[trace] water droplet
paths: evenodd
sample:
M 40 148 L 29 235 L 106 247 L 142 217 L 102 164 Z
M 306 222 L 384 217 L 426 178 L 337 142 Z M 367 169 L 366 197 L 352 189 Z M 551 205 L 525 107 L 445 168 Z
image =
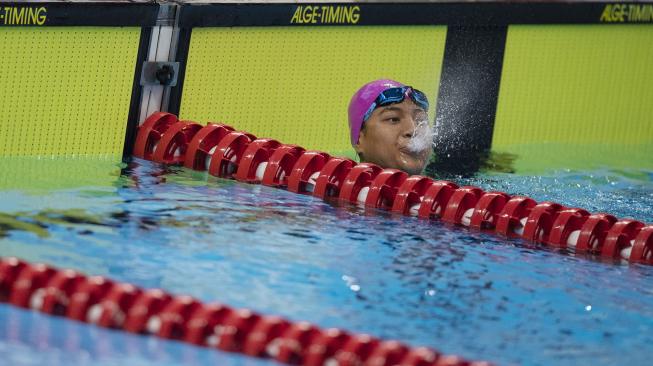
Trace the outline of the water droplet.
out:
M 352 291 L 356 292 L 360 290 L 360 286 L 358 285 L 351 285 L 350 288 Z

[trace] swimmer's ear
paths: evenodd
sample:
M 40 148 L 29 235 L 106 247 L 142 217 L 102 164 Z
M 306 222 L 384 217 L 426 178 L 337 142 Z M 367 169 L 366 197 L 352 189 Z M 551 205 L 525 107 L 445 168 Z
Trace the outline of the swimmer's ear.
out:
M 361 160 L 362 162 L 364 152 L 365 140 L 365 130 L 364 128 L 360 131 L 358 143 L 355 145 L 353 147 L 357 154 Z

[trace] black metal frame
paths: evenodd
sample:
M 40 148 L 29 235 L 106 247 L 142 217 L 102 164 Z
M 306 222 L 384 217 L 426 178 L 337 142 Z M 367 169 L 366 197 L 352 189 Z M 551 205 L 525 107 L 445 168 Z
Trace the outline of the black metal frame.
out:
M 147 61 L 152 32 L 152 27 L 143 27 L 141 30 L 139 45 L 135 67 L 130 106 L 125 133 L 125 137 L 123 147 L 123 160 L 129 158 L 132 154 L 133 149 L 135 142 L 139 119 L 140 111 L 140 107 L 142 96 L 142 92 L 143 88 L 140 84 L 141 74 L 141 70 L 144 62 Z

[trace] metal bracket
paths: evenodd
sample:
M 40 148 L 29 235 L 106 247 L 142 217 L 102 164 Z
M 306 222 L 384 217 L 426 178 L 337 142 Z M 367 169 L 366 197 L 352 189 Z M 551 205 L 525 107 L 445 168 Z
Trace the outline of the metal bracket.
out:
M 158 13 L 156 25 L 161 26 L 174 26 L 176 18 L 178 6 L 174 4 L 160 4 L 159 7 L 159 13 Z
M 179 67 L 179 62 L 148 61 L 144 63 L 142 69 L 140 85 L 144 86 L 151 85 L 176 86 L 178 77 Z

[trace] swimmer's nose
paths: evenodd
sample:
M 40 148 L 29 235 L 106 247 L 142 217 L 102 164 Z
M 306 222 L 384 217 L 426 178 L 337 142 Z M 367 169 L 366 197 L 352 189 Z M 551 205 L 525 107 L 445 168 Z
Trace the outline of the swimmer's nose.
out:
M 418 124 L 416 120 L 413 118 L 408 118 L 406 123 L 405 124 L 405 128 L 403 132 L 402 137 L 408 138 L 412 137 Z

